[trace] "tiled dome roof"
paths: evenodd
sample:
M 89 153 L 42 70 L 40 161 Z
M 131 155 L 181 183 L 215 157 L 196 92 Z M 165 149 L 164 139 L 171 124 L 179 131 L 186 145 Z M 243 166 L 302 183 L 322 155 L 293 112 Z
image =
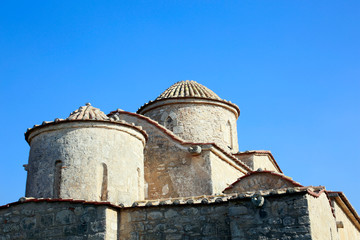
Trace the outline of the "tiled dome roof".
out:
M 181 102 L 188 99 L 188 98 L 193 99 L 206 100 L 210 100 L 214 102 L 224 103 L 232 108 L 234 108 L 238 115 L 240 114 L 240 110 L 236 104 L 231 103 L 231 102 L 221 98 L 216 94 L 212 91 L 206 87 L 192 80 L 186 80 L 177 82 L 171 86 L 167 89 L 154 100 L 146 103 L 137 110 L 137 114 L 144 114 L 144 109 L 148 108 L 154 104 L 164 101 L 177 101 Z
M 180 81 L 174 84 L 164 91 L 156 100 L 173 98 L 186 97 L 192 97 L 207 98 L 221 100 L 221 98 L 216 94 L 212 91 L 206 87 L 192 80 L 187 80 L 185 81 Z
M 25 138 L 27 142 L 30 134 L 34 129 L 50 125 L 52 125 L 64 123 L 83 121 L 89 121 L 110 122 L 115 124 L 126 125 L 130 127 L 138 129 L 145 137 L 147 140 L 148 136 L 145 131 L 143 131 L 141 126 L 137 126 L 133 123 L 129 123 L 125 121 L 121 120 L 120 121 L 116 121 L 116 119 L 110 118 L 103 112 L 99 109 L 92 106 L 91 105 L 90 103 L 86 103 L 85 106 L 82 106 L 78 109 L 74 111 L 70 114 L 68 118 L 64 119 L 61 119 L 57 118 L 53 121 L 45 121 L 40 125 L 35 125 L 31 128 L 28 128 L 26 132 L 25 133 Z M 117 111 L 123 111 L 119 109 L 118 109 Z
M 92 106 L 91 105 L 90 103 L 86 103 L 86 106 L 82 106 L 78 109 L 72 112 L 67 119 L 68 120 L 109 120 L 109 117 L 105 116 L 107 115 L 99 109 Z

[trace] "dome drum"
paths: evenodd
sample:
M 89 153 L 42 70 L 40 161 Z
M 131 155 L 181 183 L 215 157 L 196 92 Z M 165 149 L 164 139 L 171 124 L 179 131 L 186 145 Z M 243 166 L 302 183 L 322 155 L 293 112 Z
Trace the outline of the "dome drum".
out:
M 176 83 L 159 96 L 155 101 L 151 101 L 140 108 L 137 113 L 144 115 L 158 122 L 186 141 L 197 143 L 215 143 L 224 149 L 233 153 L 238 151 L 237 129 L 236 122 L 239 116 L 240 112 L 239 108 L 233 103 L 223 100 L 212 91 L 197 82 L 188 80 Z
M 62 198 L 81 199 L 91 201 L 106 201 L 130 205 L 134 200 L 144 199 L 144 157 L 143 153 L 147 135 L 140 129 L 127 123 L 113 122 L 109 120 L 71 120 L 66 120 L 50 123 L 33 128 L 27 132 L 26 138 L 30 145 L 30 150 L 26 191 L 26 197 L 47 198 Z

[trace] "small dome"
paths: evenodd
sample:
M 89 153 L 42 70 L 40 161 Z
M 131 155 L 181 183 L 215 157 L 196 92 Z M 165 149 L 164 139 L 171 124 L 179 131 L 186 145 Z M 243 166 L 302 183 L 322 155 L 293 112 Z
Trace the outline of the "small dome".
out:
M 136 126 L 135 124 L 124 121 L 116 121 L 116 119 L 111 119 L 103 112 L 98 108 L 93 107 L 90 103 L 86 103 L 85 106 L 81 106 L 76 110 L 71 113 L 67 119 L 61 119 L 57 118 L 53 121 L 45 121 L 40 125 L 34 125 L 32 128 L 28 128 L 25 134 L 25 138 L 29 143 L 29 137 L 31 133 L 36 129 L 43 128 L 41 127 L 73 122 L 71 121 L 77 122 L 82 121 L 86 122 L 87 121 L 92 122 L 96 121 L 103 122 L 108 122 L 108 123 L 126 126 L 137 129 L 145 138 L 147 140 L 148 135 L 143 131 L 141 126 Z M 119 109 L 116 111 L 124 111 Z
M 109 117 L 105 116 L 107 115 L 99 109 L 92 106 L 91 105 L 90 103 L 86 103 L 86 106 L 82 106 L 78 109 L 72 112 L 66 120 L 109 120 Z
M 188 80 L 184 81 L 180 81 L 174 84 L 164 91 L 156 100 L 174 98 L 185 97 L 206 98 L 221 100 L 221 98 L 216 94 L 212 91 L 206 87 L 192 80 Z

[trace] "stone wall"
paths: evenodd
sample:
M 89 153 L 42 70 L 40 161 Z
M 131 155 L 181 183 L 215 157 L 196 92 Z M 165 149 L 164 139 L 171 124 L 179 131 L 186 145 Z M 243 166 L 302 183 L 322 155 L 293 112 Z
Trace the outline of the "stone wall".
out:
M 245 175 L 245 173 L 240 171 L 222 159 L 217 155 L 210 151 L 208 153 L 211 168 L 212 190 L 212 194 L 222 194 L 225 188 L 226 188 L 234 182 L 240 177 Z
M 237 122 L 237 114 L 227 108 L 228 107 L 225 103 L 224 106 L 216 105 L 210 100 L 203 100 L 200 102 L 194 99 L 195 100 L 180 100 L 184 103 L 179 103 L 180 99 L 174 104 L 160 106 L 164 103 L 160 102 L 154 104 L 159 106 L 150 110 L 144 109 L 142 114 L 149 117 L 154 120 L 167 127 L 169 116 L 172 120 L 171 130 L 184 140 L 199 143 L 205 143 L 214 142 L 223 148 L 229 150 L 233 153 L 238 152 Z M 173 100 L 167 100 L 166 103 L 172 103 Z
M 338 240 L 339 238 L 335 219 L 331 210 L 329 201 L 326 194 L 322 194 L 318 197 L 307 195 L 308 206 L 310 219 L 312 239 L 317 240 L 327 239 L 332 240 Z M 351 238 L 354 239 L 356 238 Z
M 269 154 L 266 153 L 264 154 L 254 151 L 249 153 L 245 152 L 236 154 L 233 155 L 235 156 L 240 160 L 245 163 L 254 171 L 258 170 L 260 168 L 263 170 L 273 171 L 277 172 L 281 172 L 279 170 L 272 160 Z
M 158 240 L 167 239 L 171 240 L 190 239 L 230 239 L 231 235 L 227 218 L 227 206 L 218 204 L 215 206 L 201 206 L 197 205 L 153 207 L 133 209 L 128 209 L 122 212 L 120 223 L 120 239 L 129 239 Z
M 4 206 L 0 208 L 0 239 L 41 239 L 60 240 L 71 239 L 75 240 L 86 239 L 115 239 L 148 240 L 224 239 L 247 240 L 251 239 L 260 240 L 293 240 L 335 240 L 339 239 L 334 218 L 331 213 L 330 205 L 324 192 L 315 198 L 305 190 L 301 192 L 283 191 L 277 194 L 265 194 L 263 205 L 252 199 L 252 194 L 246 194 L 222 196 L 210 196 L 206 198 L 180 199 L 149 203 L 142 203 L 138 206 L 122 208 L 106 203 L 77 203 L 70 200 L 61 202 L 53 200 L 32 200 L 28 202 L 16 204 L 9 207 Z
M 106 229 L 106 206 L 90 205 L 84 205 L 80 203 L 58 202 L 28 202 L 6 208 L 0 209 L 0 240 L 25 239 L 71 240 L 92 239 L 105 239 L 107 231 L 111 232 L 111 229 Z
M 142 126 L 149 136 L 145 149 L 145 180 L 147 184 L 147 194 L 146 199 L 154 199 L 183 197 L 203 195 L 211 195 L 217 193 L 221 193 L 225 188 L 239 177 L 245 174 L 237 168 L 232 166 L 222 159 L 211 152 L 211 145 L 207 145 L 208 150 L 204 148 L 198 155 L 191 154 L 188 149 L 193 144 L 183 144 L 183 140 L 164 128 L 159 126 L 155 121 L 143 116 L 131 113 L 119 111 L 114 117 L 117 121 L 124 120 L 127 122 Z M 235 162 L 223 153 L 218 153 L 224 157 L 234 165 L 238 165 Z
M 337 221 L 341 221 L 343 223 L 343 227 L 342 228 L 338 228 L 338 232 L 340 237 L 340 240 L 347 240 L 360 239 L 360 232 L 349 218 L 342 208 L 341 207 L 336 201 L 333 201 L 335 216 L 336 214 L 336 219 Z
M 190 196 L 205 194 L 211 194 L 210 175 L 210 169 L 205 159 L 200 156 L 192 156 L 188 150 L 188 146 L 184 146 L 178 141 L 172 139 L 170 135 L 162 131 L 155 125 L 145 119 L 140 118 L 134 115 L 118 112 L 117 119 L 142 126 L 149 136 L 144 152 L 145 160 L 144 164 L 145 180 L 147 186 L 146 199 L 155 199 L 175 197 Z
M 274 196 L 266 197 L 263 207 L 256 207 L 249 198 L 231 200 L 227 202 L 207 204 L 196 204 L 160 206 L 124 209 L 121 214 L 120 227 L 120 239 L 143 239 L 154 240 L 171 239 L 175 240 L 186 239 L 230 239 L 243 240 L 256 239 L 265 240 L 288 239 L 295 239 L 300 240 L 311 239 L 309 212 L 308 210 L 306 194 L 294 194 L 286 196 Z
M 300 239 L 298 240 L 312 239 L 310 235 L 310 222 L 308 214 L 306 194 L 295 194 L 293 195 L 278 197 L 265 197 L 264 205 L 261 207 L 256 207 L 249 201 L 244 201 L 232 202 L 229 208 L 230 226 L 233 239 L 243 240 L 252 239 L 270 240 L 281 239 Z

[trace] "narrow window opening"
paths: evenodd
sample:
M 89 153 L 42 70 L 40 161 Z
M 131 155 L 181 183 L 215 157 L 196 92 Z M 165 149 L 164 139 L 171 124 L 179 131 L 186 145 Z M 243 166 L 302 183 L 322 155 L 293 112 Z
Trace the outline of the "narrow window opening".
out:
M 173 131 L 174 127 L 174 120 L 169 116 L 168 116 L 165 121 L 165 127 L 171 131 Z
M 231 151 L 233 148 L 233 143 L 232 128 L 229 120 L 226 125 L 226 133 L 225 133 L 227 137 L 226 136 L 226 140 L 228 144 L 228 147 Z
M 53 198 L 60 198 L 60 189 L 61 183 L 62 165 L 62 161 L 58 160 L 55 163 L 54 175 L 53 192 Z
M 101 195 L 100 200 L 103 201 L 107 201 L 108 199 L 108 174 L 107 165 L 104 163 L 102 163 L 102 168 L 103 172 L 102 175 L 103 179 L 102 177 Z
M 140 198 L 142 197 L 142 193 L 140 192 L 142 192 L 141 185 L 141 175 L 140 168 L 137 168 L 137 174 L 138 182 L 137 180 L 138 184 L 138 199 L 141 200 Z

